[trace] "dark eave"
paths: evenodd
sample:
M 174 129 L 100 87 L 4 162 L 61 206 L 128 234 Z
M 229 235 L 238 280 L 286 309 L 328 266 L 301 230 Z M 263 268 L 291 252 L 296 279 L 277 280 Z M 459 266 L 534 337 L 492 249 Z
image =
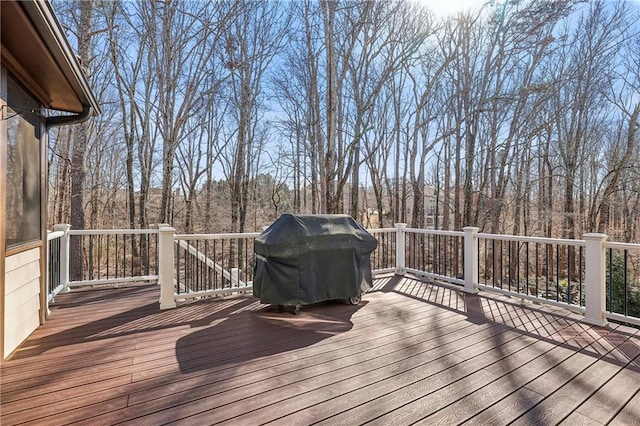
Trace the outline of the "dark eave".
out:
M 49 2 L 45 0 L 22 1 L 0 1 L 2 58 L 2 63 L 28 86 L 39 99 L 45 107 L 56 110 L 82 114 L 89 106 L 95 115 L 100 112 L 99 106 L 79 63 L 66 38 Z

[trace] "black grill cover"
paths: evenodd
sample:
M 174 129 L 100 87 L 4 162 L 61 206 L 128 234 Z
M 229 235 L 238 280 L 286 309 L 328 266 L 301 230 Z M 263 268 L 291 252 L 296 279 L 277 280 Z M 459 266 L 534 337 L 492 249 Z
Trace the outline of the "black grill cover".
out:
M 377 246 L 377 240 L 372 236 L 352 218 L 346 215 L 296 215 L 284 214 L 255 239 L 254 250 L 257 256 L 254 272 L 253 293 L 262 303 L 284 305 L 304 305 L 329 300 L 345 299 L 359 296 L 372 287 L 370 255 Z

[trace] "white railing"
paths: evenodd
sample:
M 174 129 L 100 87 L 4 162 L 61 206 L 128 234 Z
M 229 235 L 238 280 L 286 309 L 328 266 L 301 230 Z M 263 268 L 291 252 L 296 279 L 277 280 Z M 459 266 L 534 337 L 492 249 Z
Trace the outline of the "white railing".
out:
M 576 240 L 485 234 L 478 234 L 478 228 L 472 227 L 465 228 L 464 232 L 420 230 L 400 227 L 397 234 L 405 240 L 397 243 L 407 251 L 398 263 L 405 262 L 408 266 L 402 270 L 425 276 L 435 280 L 464 285 L 464 292 L 475 293 L 479 289 L 513 296 L 543 304 L 555 305 L 584 314 L 584 322 L 603 326 L 610 319 L 640 326 L 640 305 L 640 244 L 606 242 L 607 235 L 590 233 L 583 235 L 583 240 Z M 459 238 L 457 243 L 449 242 L 430 253 L 431 262 L 438 262 L 434 258 L 454 259 L 448 263 L 453 266 L 434 272 L 428 259 L 424 266 L 411 267 L 410 263 L 422 256 L 422 251 L 429 251 L 428 244 L 420 241 L 412 244 L 408 241 L 416 235 L 429 235 L 432 241 L 438 236 L 447 235 L 451 238 Z M 622 252 L 616 261 L 615 250 Z
M 83 269 L 81 277 L 71 277 L 67 286 L 72 287 L 88 285 L 107 284 L 146 281 L 154 281 L 158 279 L 157 268 L 157 229 L 70 230 L 66 233 L 69 239 L 69 248 L 73 243 L 73 239 L 77 238 L 82 240 L 80 245 L 82 252 Z
M 64 284 L 68 281 L 63 279 L 66 273 L 64 269 L 66 265 L 61 261 L 63 257 L 61 252 L 66 251 L 66 240 L 64 239 L 65 233 L 63 230 L 56 230 L 47 233 L 47 280 L 46 284 L 47 292 L 47 316 L 49 312 L 48 306 L 61 291 L 65 288 Z
M 158 250 L 157 238 L 158 229 L 79 230 L 72 230 L 69 225 L 63 224 L 54 226 L 55 233 L 50 233 L 60 239 L 59 261 L 60 267 L 60 282 L 58 291 L 68 291 L 69 288 L 88 285 L 108 284 L 145 281 L 156 281 L 158 277 L 158 264 L 157 260 Z M 82 265 L 75 277 L 70 264 L 70 250 L 78 250 L 74 259 L 79 259 Z
M 455 284 L 464 285 L 464 232 L 405 228 L 405 265 L 404 270 L 413 274 Z
M 175 249 L 174 253 L 175 263 L 174 278 L 175 300 L 179 299 L 252 291 L 254 258 L 253 241 L 260 233 L 232 233 L 230 234 L 188 234 L 174 235 Z
M 605 314 L 606 318 L 617 321 L 627 322 L 640 326 L 640 319 L 631 316 L 640 310 L 640 272 L 640 244 L 605 242 L 604 247 L 605 254 L 601 259 L 607 272 L 605 277 L 606 283 L 604 290 L 606 294 Z
M 512 295 L 514 294 L 523 299 L 537 301 L 544 299 L 544 303 L 561 306 L 576 312 L 585 313 L 584 299 L 586 242 L 582 240 L 559 239 L 486 234 L 476 234 L 479 241 L 478 255 L 479 259 L 479 288 Z
M 395 228 L 369 230 L 378 240 L 378 246 L 371 256 L 373 273 L 414 274 L 460 286 L 466 292 L 491 291 L 543 304 L 557 305 L 584 314 L 584 322 L 603 326 L 608 319 L 640 325 L 640 262 L 640 244 L 606 242 L 607 236 L 602 234 L 585 234 L 582 240 L 555 239 L 478 233 L 478 228 L 468 227 L 461 231 L 447 231 L 407 228 L 405 224 L 396 224 Z M 176 234 L 175 229 L 160 224 L 158 230 L 139 230 L 73 231 L 57 225 L 57 233 L 50 238 L 60 238 L 60 282 L 56 291 L 77 285 L 157 279 L 161 289 L 160 305 L 162 309 L 175 307 L 178 299 L 251 291 L 254 261 L 253 242 L 258 233 L 232 234 Z M 72 281 L 68 279 L 68 249 L 70 236 L 94 238 L 93 246 L 107 247 L 123 259 L 124 277 L 94 277 Z M 155 265 L 156 275 L 135 273 L 136 265 L 126 260 L 129 256 L 121 247 L 139 244 L 141 240 L 132 243 L 132 236 L 139 235 L 147 239 L 157 234 L 157 245 L 145 244 L 147 255 L 146 265 Z M 107 273 L 103 257 L 98 263 L 94 253 L 94 276 L 99 271 Z M 119 250 L 115 249 L 115 241 L 105 243 L 106 236 L 120 235 Z M 96 263 L 103 266 L 97 270 Z
M 392 272 L 396 272 L 396 251 L 397 235 L 396 228 L 380 228 L 378 229 L 368 229 L 367 231 L 373 235 L 378 241 L 378 246 L 371 255 L 372 274 L 376 274 Z

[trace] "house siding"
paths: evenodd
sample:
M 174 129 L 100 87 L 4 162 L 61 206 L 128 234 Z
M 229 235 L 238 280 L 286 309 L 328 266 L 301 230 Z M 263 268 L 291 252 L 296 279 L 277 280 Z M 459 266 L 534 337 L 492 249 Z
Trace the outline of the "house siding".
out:
M 5 265 L 5 288 L 4 299 L 5 303 L 4 322 L 4 355 L 6 356 L 15 350 L 40 324 L 40 248 L 35 248 L 6 258 Z

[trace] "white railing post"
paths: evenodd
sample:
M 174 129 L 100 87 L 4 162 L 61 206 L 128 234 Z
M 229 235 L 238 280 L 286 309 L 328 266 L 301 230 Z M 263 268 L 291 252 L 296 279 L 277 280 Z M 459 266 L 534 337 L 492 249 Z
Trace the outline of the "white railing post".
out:
M 67 293 L 70 291 L 69 282 L 69 231 L 72 225 L 66 224 L 54 224 L 54 231 L 61 231 L 65 233 L 60 239 L 60 283 L 63 287 L 59 293 Z
M 604 234 L 592 233 L 587 233 L 582 236 L 586 243 L 585 262 L 585 315 L 583 321 L 590 324 L 601 326 L 607 325 L 607 321 L 605 316 L 606 306 L 606 254 L 604 244 L 608 236 Z
M 232 287 L 238 287 L 239 285 L 240 269 L 238 268 L 231 268 L 230 275 L 230 280 L 232 284 Z
M 407 223 L 395 223 L 396 233 L 396 266 L 395 275 L 404 275 L 406 266 L 406 231 Z
M 158 230 L 158 278 L 157 285 L 159 286 L 161 285 L 160 274 L 161 276 L 160 267 L 160 251 L 161 253 L 160 246 L 160 229 L 165 228 L 172 228 L 171 224 L 161 223 L 156 224 Z M 176 243 L 174 238 L 174 240 L 174 246 Z M 174 236 L 175 234 L 175 229 L 174 231 Z M 173 266 L 173 262 L 172 260 L 172 264 Z
M 463 228 L 464 234 L 464 291 L 473 294 L 478 293 L 478 241 L 477 234 L 480 228 L 476 227 L 467 227 Z
M 174 241 L 175 229 L 165 224 L 160 224 L 158 230 L 159 234 L 158 241 L 158 282 L 160 286 L 160 310 L 176 308 L 174 282 Z

